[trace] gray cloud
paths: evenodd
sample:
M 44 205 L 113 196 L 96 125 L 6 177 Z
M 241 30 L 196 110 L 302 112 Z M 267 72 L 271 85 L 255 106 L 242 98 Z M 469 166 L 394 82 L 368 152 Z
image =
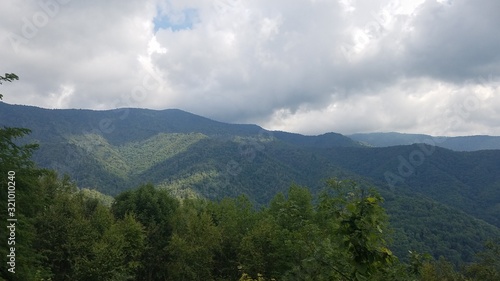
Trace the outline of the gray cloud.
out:
M 499 73 L 500 55 L 498 51 L 500 47 L 500 37 L 495 35 L 495 26 L 500 26 L 500 19 L 497 15 L 500 10 L 500 2 L 483 0 L 477 1 L 455 0 L 448 4 L 440 4 L 434 1 L 427 1 L 418 8 L 415 17 L 410 21 L 413 29 L 405 38 L 405 51 L 406 65 L 409 73 L 413 75 L 430 76 L 440 79 L 444 79 L 458 83 L 466 79 L 473 79 L 479 76 L 486 76 Z

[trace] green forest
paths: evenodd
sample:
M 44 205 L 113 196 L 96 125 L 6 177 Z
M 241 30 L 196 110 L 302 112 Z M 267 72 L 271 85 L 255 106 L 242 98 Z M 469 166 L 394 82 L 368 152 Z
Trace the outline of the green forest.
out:
M 453 213 L 443 206 L 416 196 L 412 205 L 401 196 L 378 191 L 357 179 L 353 180 L 336 178 L 324 179 L 324 188 L 312 193 L 310 188 L 289 182 L 287 192 L 277 192 L 268 203 L 258 203 L 244 195 L 216 198 L 175 196 L 171 189 L 158 187 L 145 180 L 134 187 L 117 193 L 114 197 L 79 187 L 71 177 L 59 175 L 55 170 L 37 167 L 32 157 L 39 145 L 21 141 L 31 132 L 26 128 L 4 127 L 0 129 L 0 176 L 2 208 L 0 219 L 3 223 L 0 241 L 2 263 L 0 280 L 251 280 L 500 280 L 500 241 L 491 238 L 476 252 L 477 245 L 461 243 L 476 235 L 481 236 L 483 232 L 461 234 L 468 237 L 450 239 L 437 225 L 444 224 L 449 232 L 459 232 L 466 222 L 466 214 Z M 408 243 L 393 243 L 406 239 L 397 236 L 396 228 L 425 242 L 425 247 L 442 250 L 442 257 L 431 255 L 420 245 Z M 171 156 L 173 150 L 165 143 L 165 149 L 158 154 L 145 150 L 144 158 Z M 462 247 L 458 252 L 470 255 L 450 262 L 446 251 Z M 421 225 L 405 223 L 405 212 L 422 216 Z M 186 147 L 191 139 L 173 135 L 171 141 Z M 8 74 L 0 77 L 0 82 L 17 80 L 18 76 Z M 386 207 L 405 211 L 391 217 L 386 213 Z M 466 228 L 486 231 L 485 224 L 477 223 Z M 125 155 L 134 156 L 129 146 L 121 146 Z M 137 163 L 136 171 L 150 168 Z M 395 255 L 394 247 L 398 247 L 403 255 Z M 303 157 L 302 151 L 297 153 L 288 157 Z M 259 186 L 265 178 L 253 182 Z M 191 136 L 203 140 L 202 135 Z M 175 181 L 169 185 L 183 185 Z M 203 177 L 212 177 L 209 172 Z M 438 214 L 432 218 L 429 213 Z

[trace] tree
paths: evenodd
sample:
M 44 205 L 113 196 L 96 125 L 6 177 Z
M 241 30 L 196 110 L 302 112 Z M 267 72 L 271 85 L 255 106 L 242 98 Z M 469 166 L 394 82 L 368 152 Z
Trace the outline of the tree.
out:
M 26 280 L 100 280 L 135 280 L 140 258 L 143 252 L 145 237 L 143 227 L 132 215 L 127 214 L 123 219 L 115 220 L 109 208 L 96 198 L 90 197 L 88 193 L 79 191 L 75 185 L 66 177 L 59 181 L 54 171 L 40 179 L 39 187 L 43 192 L 43 196 L 37 199 L 43 206 L 34 220 L 34 226 L 36 234 L 33 245 L 34 251 L 40 255 L 40 261 L 48 272 L 35 278 Z
M 295 230 L 300 228 L 309 223 L 313 216 L 312 196 L 307 188 L 292 184 L 288 191 L 288 198 L 286 198 L 281 193 L 275 196 L 270 205 L 270 213 L 277 219 L 279 224 L 284 228 L 291 230 Z
M 170 254 L 167 250 L 168 243 L 172 234 L 172 219 L 179 205 L 179 201 L 174 198 L 165 190 L 156 189 L 152 184 L 145 184 L 134 190 L 125 191 L 117 196 L 111 207 L 112 212 L 117 219 L 123 219 L 128 214 L 133 214 L 140 223 L 145 227 L 146 235 L 144 250 L 141 256 L 141 264 L 138 268 L 136 280 L 163 280 L 168 278 L 168 272 L 167 263 L 170 259 Z
M 409 273 L 415 276 L 420 276 L 423 268 L 425 264 L 429 263 L 432 259 L 432 257 L 428 254 L 421 254 L 415 251 L 409 251 L 409 260 L 408 269 Z
M 173 220 L 173 234 L 167 249 L 173 258 L 168 262 L 169 274 L 170 280 L 213 280 L 213 271 L 215 264 L 215 259 L 216 253 L 220 251 L 221 237 L 220 231 L 213 222 L 212 218 L 203 205 L 203 202 L 198 200 L 185 200 L 180 208 L 178 208 Z
M 19 80 L 19 78 L 16 74 L 12 73 L 5 73 L 5 76 L 0 76 L 0 85 L 4 82 L 11 82 L 15 80 Z M 4 95 L 0 94 L 0 100 L 4 97 L 2 96 Z
M 488 241 L 485 246 L 485 250 L 477 254 L 478 261 L 470 265 L 465 268 L 465 275 L 470 278 L 474 280 L 482 280 L 487 281 L 500 280 L 500 239 L 495 239 L 497 240 Z
M 15 140 L 32 132 L 28 129 L 24 128 L 15 128 L 5 127 L 0 129 L 0 167 L 3 169 L 2 172 L 9 170 L 24 168 L 28 168 L 29 169 L 34 168 L 34 164 L 30 159 L 34 150 L 38 148 L 37 144 L 18 145 Z M 5 76 L 0 76 L 0 86 L 3 81 L 11 82 L 19 79 L 18 76 L 12 73 L 6 73 Z M 4 95 L 0 94 L 0 99 L 1 101 Z
M 214 277 L 223 280 L 236 280 L 242 275 L 238 268 L 242 265 L 239 258 L 239 254 L 241 250 L 241 241 L 254 226 L 257 221 L 257 213 L 247 196 L 240 196 L 236 198 L 226 198 L 218 202 L 209 202 L 207 206 L 207 211 L 211 214 L 214 225 L 219 229 L 221 237 L 221 243 L 220 250 L 216 252 L 214 259 L 215 264 L 214 269 Z
M 254 226 L 241 241 L 241 248 L 239 256 L 239 260 L 241 261 L 241 270 L 256 279 L 259 274 L 267 279 L 280 276 L 283 273 L 278 271 L 280 260 L 276 259 L 277 248 L 276 248 L 279 235 L 279 227 L 273 217 L 266 215 L 261 215 L 258 221 Z M 285 257 L 279 257 L 282 260 L 287 258 Z
M 271 254 L 271 258 L 275 260 L 276 268 L 275 270 L 283 274 L 291 270 L 298 264 L 313 253 L 315 246 L 314 242 L 319 240 L 317 235 L 319 234 L 317 225 L 313 222 L 314 214 L 313 199 L 311 194 L 307 188 L 292 184 L 289 189 L 286 197 L 282 194 L 278 194 L 270 203 L 269 213 L 277 223 L 278 227 L 276 236 L 274 240 L 275 248 L 275 252 Z
M 40 206 L 38 199 L 41 191 L 37 188 L 38 177 L 44 174 L 43 170 L 37 169 L 31 159 L 32 152 L 39 146 L 32 144 L 20 145 L 18 139 L 28 134 L 31 130 L 23 128 L 2 127 L 0 131 L 0 206 L 10 207 L 8 215 L 6 208 L 0 212 L 0 220 L 6 223 L 7 219 L 18 219 L 10 224 L 16 225 L 12 232 L 1 231 L 0 237 L 1 241 L 6 241 L 11 232 L 15 235 L 15 240 L 11 240 L 12 244 L 0 243 L 1 263 L 7 265 L 7 255 L 15 255 L 15 274 L 7 271 L 7 266 L 2 266 L 0 270 L 0 276 L 8 280 L 32 280 L 38 276 L 44 275 L 46 271 L 41 267 L 39 254 L 34 251 L 32 245 L 35 234 L 33 223 L 33 218 L 38 211 Z M 0 76 L 0 83 L 18 80 L 18 76 L 12 73 L 6 73 L 5 76 Z M 0 93 L 0 100 L 4 97 Z
M 145 236 L 143 226 L 135 219 L 133 215 L 127 214 L 124 219 L 115 222 L 107 228 L 96 243 L 92 246 L 92 254 L 93 258 L 84 265 L 85 273 L 79 280 L 136 280 L 137 270 L 140 265 L 140 258 L 144 249 L 144 242 Z M 105 209 L 109 212 L 109 208 Z
M 380 205 L 383 200 L 375 190 L 367 190 L 360 187 L 353 181 L 339 181 L 332 179 L 327 181 L 327 190 L 321 195 L 318 210 L 320 220 L 325 222 L 326 229 L 330 229 L 333 235 L 332 240 L 341 240 L 341 248 L 346 256 L 344 258 L 350 263 L 334 267 L 344 277 L 349 276 L 351 280 L 362 280 L 382 278 L 385 270 L 391 265 L 395 258 L 388 248 L 384 237 L 388 222 L 384 209 Z
M 38 145 L 34 144 L 20 145 L 15 140 L 22 137 L 32 132 L 28 129 L 24 128 L 17 128 L 5 127 L 0 129 L 0 167 L 2 172 L 5 172 L 16 169 L 26 169 L 33 170 L 34 164 L 31 160 L 31 156 L 34 150 L 38 148 Z M 5 76 L 0 76 L 0 86 L 3 81 L 11 82 L 20 78 L 12 73 L 6 73 Z M 4 97 L 0 93 L 0 101 Z
M 467 279 L 462 275 L 454 269 L 454 265 L 441 256 L 437 261 L 429 262 L 424 263 L 422 267 L 420 276 L 421 280 L 430 281 L 440 281 L 444 280 L 449 281 L 466 281 Z M 484 280 L 482 279 L 475 279 L 478 280 Z

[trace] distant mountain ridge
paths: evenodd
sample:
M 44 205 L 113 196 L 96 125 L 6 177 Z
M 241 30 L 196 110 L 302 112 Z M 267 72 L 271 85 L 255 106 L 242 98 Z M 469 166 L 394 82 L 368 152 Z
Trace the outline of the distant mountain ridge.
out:
M 425 143 L 457 151 L 499 150 L 500 148 L 500 136 L 477 135 L 471 136 L 445 137 L 439 137 L 422 134 L 408 134 L 392 132 L 386 133 L 361 133 L 348 135 L 348 137 L 365 145 L 376 147 L 385 147 L 401 145 L 409 145 L 417 143 Z
M 94 110 L 70 109 L 46 109 L 32 106 L 12 105 L 0 102 L 0 126 L 7 125 L 31 128 L 34 121 L 43 121 L 46 125 L 41 128 L 37 125 L 33 132 L 33 137 L 43 139 L 59 136 L 63 133 L 68 134 L 95 133 L 103 134 L 111 143 L 118 144 L 124 139 L 143 140 L 153 136 L 158 133 L 186 133 L 197 132 L 213 137 L 241 136 L 246 137 L 250 136 L 273 137 L 297 145 L 318 145 L 324 147 L 349 146 L 360 146 L 360 144 L 340 134 L 334 133 L 328 133 L 317 136 L 307 136 L 299 134 L 277 131 L 269 131 L 252 124 L 230 124 L 217 121 L 177 109 L 153 110 L 148 109 L 126 108 L 100 111 Z M 122 135 L 130 128 L 134 128 L 135 134 L 126 136 Z M 49 126 L 53 124 L 58 126 Z M 43 130 L 43 134 L 39 133 Z
M 42 138 L 59 135 L 58 130 L 68 133 L 97 132 L 106 134 L 108 140 L 114 143 L 123 138 L 120 134 L 126 130 L 128 126 L 133 126 L 137 132 L 134 136 L 137 140 L 149 138 L 158 132 L 173 133 L 182 133 L 197 132 L 212 136 L 249 136 L 253 135 L 270 136 L 292 144 L 321 147 L 357 147 L 361 146 L 384 147 L 425 143 L 457 151 L 471 151 L 500 149 L 500 136 L 477 135 L 473 136 L 445 137 L 434 136 L 423 134 L 409 134 L 393 132 L 383 133 L 361 133 L 346 135 L 331 132 L 315 136 L 311 136 L 279 131 L 270 131 L 253 124 L 230 124 L 217 121 L 177 109 L 153 110 L 147 109 L 127 108 L 107 110 L 59 109 L 45 109 L 33 106 L 15 105 L 0 102 L 0 125 L 14 123 L 28 128 L 32 120 L 44 120 L 47 124 L 58 120 L 58 127 L 44 131 L 44 135 L 37 135 L 37 138 Z M 39 131 L 35 129 L 34 134 Z

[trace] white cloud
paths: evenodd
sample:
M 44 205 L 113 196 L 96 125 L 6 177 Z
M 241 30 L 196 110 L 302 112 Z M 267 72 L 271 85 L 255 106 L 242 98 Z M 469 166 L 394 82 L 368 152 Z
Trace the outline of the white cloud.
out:
M 339 101 L 332 100 L 327 107 L 313 110 L 303 107 L 293 114 L 285 109 L 276 110 L 264 127 L 277 130 L 289 130 L 303 132 L 307 134 L 316 134 L 326 131 L 333 131 L 346 133 L 369 132 L 376 131 L 381 132 L 394 131 L 410 133 L 419 133 L 424 132 L 435 135 L 454 135 L 481 134 L 498 132 L 498 125 L 499 111 L 498 86 L 491 86 L 472 84 L 459 86 L 434 80 L 422 79 L 417 79 L 412 81 L 406 80 L 376 92 L 353 95 Z
M 118 107 L 179 108 L 227 122 L 255 122 L 269 128 L 313 134 L 335 131 L 345 133 L 376 131 L 394 131 L 428 133 L 440 135 L 473 134 L 500 134 L 500 104 L 497 81 L 500 74 L 500 38 L 493 36 L 500 21 L 496 13 L 500 8 L 500 2 L 494 0 L 414 1 L 405 0 L 311 1 L 172 0 L 126 1 L 19 1 L 7 0 L 0 12 L 0 42 L 4 71 L 17 73 L 22 79 L 3 89 L 6 102 L 65 108 L 69 107 L 102 109 Z

